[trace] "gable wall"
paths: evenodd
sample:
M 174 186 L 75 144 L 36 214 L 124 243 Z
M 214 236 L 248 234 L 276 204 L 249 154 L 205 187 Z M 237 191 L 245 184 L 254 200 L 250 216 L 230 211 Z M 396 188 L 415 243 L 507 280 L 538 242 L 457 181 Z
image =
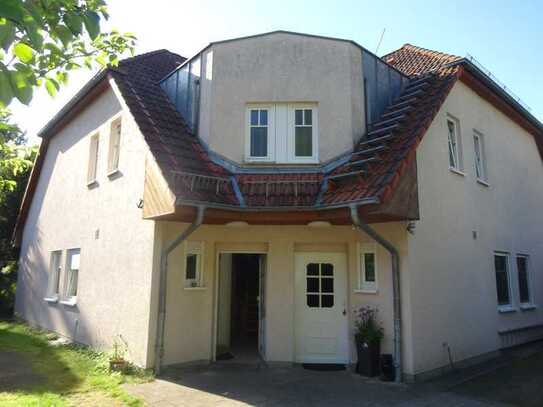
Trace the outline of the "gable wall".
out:
M 449 363 L 444 342 L 450 346 L 454 361 L 497 350 L 503 345 L 498 331 L 543 323 L 543 218 L 540 213 L 543 199 L 543 165 L 533 137 L 459 81 L 452 90 L 417 151 L 418 176 L 421 221 L 416 222 L 415 236 L 409 236 L 409 268 L 411 276 L 412 319 L 414 367 L 415 373 L 429 370 Z M 505 314 L 498 314 L 493 254 L 495 250 L 511 252 L 510 269 L 513 305 L 517 311 Z M 514 257 L 516 253 L 530 254 L 533 294 L 539 309 L 525 311 L 519 309 L 518 283 Z M 446 113 L 454 115 L 460 122 L 465 177 L 448 170 Z M 473 143 L 473 128 L 484 134 L 489 187 L 476 183 Z M 473 239 L 473 231 L 477 232 L 477 238 Z
M 154 222 L 142 220 L 142 212 L 136 206 L 143 193 L 145 162 L 147 148 L 133 119 L 122 107 L 112 90 L 108 89 L 51 139 L 24 229 L 21 249 L 19 278 L 17 287 L 16 312 L 31 323 L 47 329 L 56 331 L 79 342 L 99 347 L 110 346 L 119 333 L 130 349 L 128 356 L 138 364 L 146 364 L 147 339 L 153 247 Z M 45 302 L 51 250 L 63 250 L 61 282 L 61 293 L 65 267 L 66 249 L 81 248 L 81 266 L 79 277 L 77 306 L 73 307 Z M 122 129 L 119 174 L 111 178 L 106 177 L 110 119 L 122 113 Z M 100 131 L 98 171 L 98 186 L 91 188 L 86 187 L 90 135 Z M 99 230 L 99 238 L 95 238 L 95 231 Z

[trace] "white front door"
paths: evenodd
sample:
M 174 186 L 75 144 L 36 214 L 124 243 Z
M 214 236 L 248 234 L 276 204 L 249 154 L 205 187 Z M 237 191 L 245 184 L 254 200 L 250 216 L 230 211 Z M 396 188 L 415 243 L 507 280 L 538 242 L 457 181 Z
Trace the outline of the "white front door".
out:
M 303 363 L 348 363 L 348 329 L 347 306 L 347 279 L 346 256 L 342 253 L 296 253 L 295 258 L 295 325 L 296 347 L 296 362 Z

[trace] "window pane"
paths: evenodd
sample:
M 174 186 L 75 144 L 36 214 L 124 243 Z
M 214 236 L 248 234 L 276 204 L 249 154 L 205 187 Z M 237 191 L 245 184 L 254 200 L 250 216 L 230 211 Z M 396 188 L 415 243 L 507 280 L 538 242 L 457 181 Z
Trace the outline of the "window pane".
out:
M 296 109 L 295 112 L 295 125 L 303 125 L 303 110 L 299 109 Z
M 306 266 L 307 276 L 312 275 L 318 276 L 319 274 L 319 265 L 316 263 L 311 263 Z
M 295 127 L 295 155 L 298 157 L 310 157 L 313 155 L 312 150 L 312 127 Z
M 312 125 L 312 111 L 311 109 L 307 109 L 305 110 L 304 111 L 304 124 L 307 125 Z
M 455 123 L 449 120 L 447 121 L 448 129 L 448 136 L 449 158 L 449 164 L 451 168 L 457 168 L 457 145 L 455 127 Z
M 324 308 L 329 308 L 333 307 L 334 303 L 334 296 L 332 295 L 322 295 L 321 300 L 321 307 Z
M 67 283 L 66 296 L 69 297 L 73 297 L 77 296 L 78 273 L 78 270 L 73 270 L 69 269 L 68 272 L 67 279 Z
M 334 291 L 334 279 L 332 278 L 322 278 L 321 281 L 322 288 L 321 288 L 323 293 L 333 293 Z
M 307 293 L 315 293 L 319 292 L 319 279 L 317 278 L 307 278 Z
M 497 297 L 498 305 L 506 305 L 510 304 L 507 268 L 507 256 L 495 256 L 495 270 L 497 290 Z
M 530 301 L 529 285 L 528 280 L 527 259 L 524 257 L 517 257 L 517 262 L 519 285 L 519 295 L 521 303 L 529 303 Z
M 482 175 L 481 154 L 480 141 L 478 136 L 476 134 L 474 137 L 474 146 L 475 160 L 476 174 L 477 178 L 482 178 L 483 174 Z
M 374 253 L 365 253 L 364 256 L 364 263 L 365 281 L 368 282 L 375 282 L 375 257 Z
M 260 110 L 260 125 L 268 125 L 268 111 L 266 110 Z
M 321 274 L 324 276 L 333 276 L 333 265 L 328 263 L 323 263 L 321 266 Z
M 186 256 L 186 279 L 189 280 L 195 280 L 197 277 L 197 254 L 190 254 Z
M 250 123 L 252 125 L 258 125 L 258 110 L 251 110 L 251 114 Z
M 319 295 L 317 294 L 310 294 L 312 295 L 307 295 L 307 306 L 310 307 L 319 307 Z
M 251 141 L 250 152 L 252 157 L 267 157 L 267 127 L 251 127 Z
M 58 295 L 59 291 L 60 262 L 61 258 L 61 251 L 56 251 L 51 253 L 51 258 L 49 275 L 48 288 L 47 294 L 50 296 Z

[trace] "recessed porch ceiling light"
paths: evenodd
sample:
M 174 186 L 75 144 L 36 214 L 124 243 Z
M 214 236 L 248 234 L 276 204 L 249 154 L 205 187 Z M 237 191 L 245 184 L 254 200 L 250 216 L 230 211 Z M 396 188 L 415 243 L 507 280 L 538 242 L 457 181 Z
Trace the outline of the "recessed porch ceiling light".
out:
M 244 221 L 233 221 L 225 224 L 225 226 L 230 227 L 245 227 L 249 225 L 248 222 Z
M 327 227 L 331 226 L 331 223 L 327 221 L 312 221 L 307 224 L 307 226 L 312 227 Z

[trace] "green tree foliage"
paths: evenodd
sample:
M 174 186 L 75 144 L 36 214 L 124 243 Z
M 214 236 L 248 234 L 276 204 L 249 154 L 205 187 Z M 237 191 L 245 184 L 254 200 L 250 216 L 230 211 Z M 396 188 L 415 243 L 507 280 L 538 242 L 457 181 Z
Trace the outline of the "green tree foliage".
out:
M 36 147 L 27 147 L 24 135 L 17 125 L 13 124 L 10 120 L 10 115 L 8 111 L 0 108 L 0 314 L 8 315 L 12 312 L 15 290 L 18 252 L 11 243 L 11 239 L 17 216 L 33 161 L 37 151 Z
M 127 51 L 133 51 L 136 39 L 133 35 L 128 33 L 122 34 L 115 30 L 103 33 L 100 26 L 101 21 L 108 18 L 106 3 L 102 0 L 0 0 L 0 105 L 8 106 L 14 98 L 25 104 L 30 104 L 35 87 L 44 86 L 49 94 L 54 96 L 62 84 L 67 82 L 69 72 L 84 66 L 90 68 L 95 63 L 102 65 L 117 65 L 119 56 Z

